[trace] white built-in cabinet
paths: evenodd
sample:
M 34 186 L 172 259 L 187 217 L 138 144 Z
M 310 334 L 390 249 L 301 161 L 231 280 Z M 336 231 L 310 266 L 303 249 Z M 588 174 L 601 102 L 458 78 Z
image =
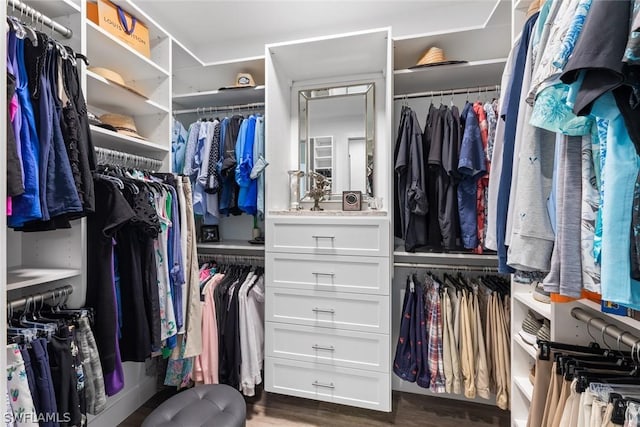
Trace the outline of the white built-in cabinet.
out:
M 345 213 L 338 211 L 312 212 L 308 209 L 289 212 L 288 170 L 298 169 L 298 91 L 371 82 L 375 84 L 375 195 L 388 200 L 392 192 L 389 154 L 392 150 L 391 109 L 392 87 L 392 53 L 390 28 L 266 45 L 266 154 L 270 163 L 266 177 L 267 187 L 265 269 L 266 278 L 265 319 L 265 391 L 391 412 L 390 314 L 391 246 L 391 215 L 388 209 Z M 330 138 L 315 138 L 317 161 L 330 160 L 323 168 L 331 167 L 333 144 Z

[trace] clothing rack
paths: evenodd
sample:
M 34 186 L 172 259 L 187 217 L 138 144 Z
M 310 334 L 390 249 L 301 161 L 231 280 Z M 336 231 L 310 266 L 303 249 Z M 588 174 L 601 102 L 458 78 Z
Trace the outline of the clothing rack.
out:
M 176 110 L 172 111 L 175 115 L 182 114 L 189 114 L 194 113 L 199 114 L 203 114 L 207 113 L 212 114 L 223 111 L 231 111 L 231 112 L 244 110 L 264 108 L 265 104 L 264 102 L 256 102 L 254 103 L 222 106 L 200 107 L 188 109 Z
M 640 344 L 640 338 L 628 332 L 623 330 L 612 324 L 608 323 L 604 320 L 589 313 L 582 308 L 576 307 L 571 310 L 571 315 L 576 319 L 586 323 L 587 325 L 587 331 L 590 335 L 589 328 L 591 325 L 600 330 L 603 342 L 605 334 L 615 339 L 618 344 L 621 342 L 635 350 Z
M 445 90 L 435 91 L 429 91 L 412 93 L 400 95 L 395 95 L 393 100 L 402 99 L 407 99 L 432 97 L 440 95 L 442 97 L 446 95 L 467 94 L 494 92 L 500 92 L 500 85 L 494 85 L 492 86 L 482 86 L 467 88 L 461 88 Z
M 498 268 L 490 266 L 471 266 L 448 264 L 439 264 L 419 263 L 399 262 L 395 262 L 393 267 L 418 268 L 441 270 L 466 271 L 482 272 L 487 273 L 498 273 Z
M 97 156 L 98 164 L 112 164 L 118 166 L 140 168 L 156 171 L 161 169 L 163 162 L 159 160 L 150 158 L 98 147 L 96 147 L 95 150 Z
M 12 311 L 21 309 L 34 302 L 43 302 L 52 298 L 56 302 L 63 297 L 68 297 L 73 291 L 73 285 L 66 285 L 40 293 L 27 296 L 11 301 L 7 302 L 7 310 L 11 312 Z
M 73 32 L 71 29 L 57 22 L 30 6 L 19 0 L 7 0 L 7 6 L 9 6 L 13 9 L 19 9 L 21 13 L 26 15 L 27 17 L 31 17 L 32 22 L 36 23 L 40 23 L 47 26 L 60 34 L 64 37 L 68 39 L 72 38 Z

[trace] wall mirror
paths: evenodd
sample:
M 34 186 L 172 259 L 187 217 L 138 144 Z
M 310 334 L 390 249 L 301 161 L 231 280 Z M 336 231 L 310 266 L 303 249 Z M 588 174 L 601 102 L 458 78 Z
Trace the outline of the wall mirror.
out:
M 327 177 L 331 184 L 331 195 L 324 200 L 341 200 L 342 192 L 348 190 L 361 191 L 363 195 L 373 196 L 374 159 L 374 83 L 361 84 L 299 91 L 299 169 L 306 173 L 301 188 L 301 195 L 306 195 L 311 186 L 310 172 L 314 171 Z

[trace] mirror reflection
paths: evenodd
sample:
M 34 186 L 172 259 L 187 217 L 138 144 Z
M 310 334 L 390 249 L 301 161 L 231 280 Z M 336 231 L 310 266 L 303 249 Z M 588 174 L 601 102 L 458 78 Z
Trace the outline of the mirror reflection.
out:
M 342 191 L 351 190 L 360 191 L 365 195 L 373 196 L 374 112 L 374 83 L 309 90 L 300 90 L 299 97 L 300 138 L 299 143 L 299 169 L 305 173 L 305 178 L 302 184 L 301 194 L 306 195 L 311 186 L 310 176 L 312 171 L 320 174 L 329 179 L 332 194 L 336 195 L 335 199 L 340 200 Z

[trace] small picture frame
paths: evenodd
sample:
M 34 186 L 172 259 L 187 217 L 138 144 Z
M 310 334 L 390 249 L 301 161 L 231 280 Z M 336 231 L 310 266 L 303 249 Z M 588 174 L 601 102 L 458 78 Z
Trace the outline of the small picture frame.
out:
M 343 191 L 342 204 L 342 211 L 360 211 L 362 202 L 362 195 L 361 191 Z
M 201 242 L 219 242 L 220 240 L 219 233 L 219 229 L 218 225 L 202 225 L 200 230 L 201 232 Z

